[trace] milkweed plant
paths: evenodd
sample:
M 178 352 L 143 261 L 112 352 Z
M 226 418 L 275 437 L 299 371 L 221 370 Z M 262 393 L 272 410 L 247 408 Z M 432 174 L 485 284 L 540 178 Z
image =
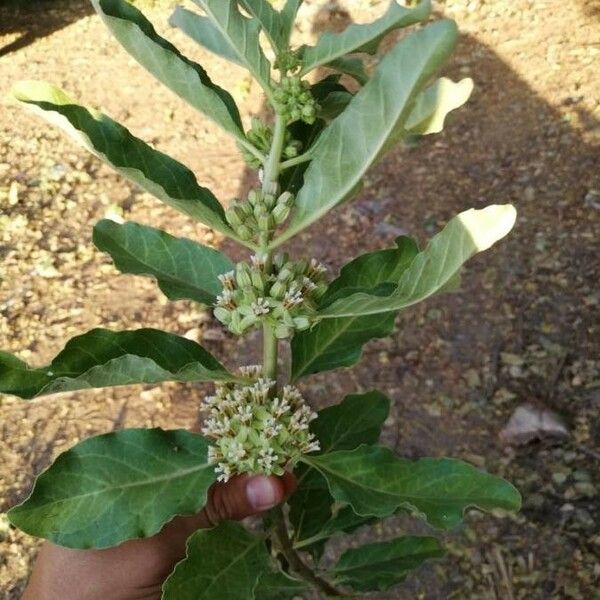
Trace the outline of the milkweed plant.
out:
M 125 0 L 92 0 L 95 10 L 126 51 L 161 82 L 232 136 L 249 167 L 258 171 L 259 186 L 224 207 L 187 167 L 147 144 L 106 115 L 73 102 L 64 91 L 43 82 L 21 82 L 12 90 L 17 101 L 58 125 L 114 169 L 158 199 L 248 248 L 248 259 L 234 264 L 220 251 L 139 223 L 102 220 L 94 227 L 93 241 L 123 273 L 154 277 L 168 300 L 189 299 L 211 307 L 217 320 L 236 337 L 262 330 L 263 363 L 230 370 L 195 341 L 151 328 L 122 331 L 95 329 L 71 339 L 48 366 L 34 369 L 13 355 L 0 352 L 0 391 L 27 399 L 58 392 L 140 383 L 214 381 L 215 391 L 200 404 L 205 417 L 201 434 L 182 430 L 128 429 L 88 438 L 64 453 L 38 478 L 28 499 L 8 512 L 11 523 L 25 532 L 71 548 L 107 548 L 128 540 L 152 536 L 177 515 L 192 515 L 203 508 L 211 485 L 245 473 L 280 475 L 294 469 L 298 482 L 297 492 L 265 516 L 259 532 L 231 522 L 194 533 L 187 542 L 187 554 L 163 584 L 163 599 L 176 600 L 213 598 L 279 600 L 317 593 L 321 597 L 356 597 L 395 586 L 426 560 L 442 558 L 444 548 L 435 536 L 402 536 L 356 547 L 322 561 L 328 541 L 402 512 L 411 514 L 435 529 L 449 530 L 461 523 L 466 509 L 518 511 L 521 496 L 511 484 L 459 460 L 443 458 L 404 459 L 377 442 L 391 402 L 380 390 L 351 395 L 316 413 L 297 384 L 304 376 L 355 365 L 367 341 L 392 335 L 397 314 L 411 306 L 455 286 L 464 261 L 506 236 L 515 222 L 515 208 L 506 204 L 460 212 L 421 250 L 410 237 L 399 237 L 393 246 L 355 257 L 333 275 L 313 256 L 289 256 L 283 244 L 358 192 L 367 170 L 400 143 L 441 131 L 447 114 L 467 102 L 473 81 L 434 77 L 457 43 L 457 25 L 448 19 L 429 23 L 430 0 L 404 6 L 393 0 L 384 15 L 369 24 L 352 24 L 340 33 L 324 33 L 314 46 L 291 47 L 290 38 L 301 0 L 287 0 L 278 11 L 266 0 L 194 0 L 201 13 L 177 7 L 170 22 L 206 49 L 247 69 L 263 90 L 271 115 L 243 121 L 232 95 L 214 83 L 205 70 L 161 37 L 140 11 Z M 366 68 L 364 54 L 376 55 L 385 34 L 416 24 L 373 68 Z M 278 348 L 285 342 L 292 348 L 290 373 L 278 373 Z

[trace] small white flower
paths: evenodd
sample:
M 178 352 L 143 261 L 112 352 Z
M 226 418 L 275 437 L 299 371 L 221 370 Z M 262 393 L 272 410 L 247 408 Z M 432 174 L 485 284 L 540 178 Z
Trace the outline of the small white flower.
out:
M 253 312 L 256 316 L 260 316 L 268 314 L 271 310 L 266 299 L 261 297 L 251 304 L 251 308 Z

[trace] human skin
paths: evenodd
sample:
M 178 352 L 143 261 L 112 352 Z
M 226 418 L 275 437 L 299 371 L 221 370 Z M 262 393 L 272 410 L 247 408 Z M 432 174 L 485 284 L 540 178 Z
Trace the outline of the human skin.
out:
M 273 477 L 242 475 L 233 478 L 226 483 L 216 484 L 209 489 L 207 504 L 201 512 L 191 517 L 177 517 L 163 527 L 157 535 L 146 539 L 128 541 L 116 547 L 102 550 L 77 550 L 65 548 L 49 543 L 43 545 L 35 562 L 30 580 L 21 600 L 160 600 L 162 582 L 172 571 L 176 563 L 185 557 L 185 541 L 195 530 L 213 527 L 223 520 L 239 520 L 252 515 L 257 515 L 280 503 L 292 493 L 296 486 L 296 479 L 290 472 L 281 477 Z

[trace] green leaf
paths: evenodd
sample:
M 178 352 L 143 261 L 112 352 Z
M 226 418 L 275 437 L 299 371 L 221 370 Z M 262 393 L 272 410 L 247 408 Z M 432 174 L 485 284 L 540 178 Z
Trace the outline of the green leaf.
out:
M 169 42 L 158 35 L 153 26 L 138 9 L 125 0 L 91 0 L 94 7 L 114 36 L 130 55 L 154 76 L 192 106 L 205 114 L 220 126 L 238 139 L 245 140 L 239 112 L 232 97 L 229 93 L 212 82 L 205 70 L 199 65 L 185 57 Z
M 302 59 L 302 75 L 320 66 L 324 65 L 349 53 L 360 52 L 375 53 L 383 37 L 394 30 L 414 24 L 427 19 L 431 11 L 431 0 L 422 0 L 417 7 L 411 9 L 400 5 L 396 0 L 392 0 L 386 14 L 370 24 L 352 24 L 340 33 L 326 32 L 318 41 L 316 46 L 304 48 Z
M 61 90 L 43 82 L 19 82 L 12 91 L 15 98 L 37 114 L 63 129 L 78 142 L 121 174 L 170 206 L 230 236 L 233 232 L 226 223 L 222 206 L 209 190 L 199 186 L 192 171 L 172 158 L 152 148 L 134 136 L 125 128 L 105 115 L 94 110 L 77 105 Z
M 123 273 L 140 274 L 155 277 L 161 290 L 170 300 L 191 299 L 201 303 L 212 304 L 223 287 L 217 276 L 235 268 L 227 257 L 218 251 L 188 239 L 174 237 L 161 230 L 131 222 L 119 224 L 107 219 L 99 221 L 94 228 L 93 239 L 94 243 L 100 250 L 108 253 L 113 259 L 117 268 Z
M 8 516 L 13 524 L 28 534 L 47 539 L 59 545 L 74 548 L 104 548 L 116 545 L 130 539 L 148 537 L 155 534 L 176 515 L 192 515 L 206 505 L 207 491 L 215 479 L 214 467 L 207 462 L 208 442 L 202 436 L 182 430 L 166 431 L 159 429 L 127 429 L 89 438 L 60 455 L 52 465 L 38 477 L 30 497 L 9 511 Z
M 261 574 L 255 586 L 253 597 L 256 600 L 290 600 L 299 598 L 301 595 L 309 591 L 307 585 L 303 582 L 293 578 L 280 571 L 275 572 L 268 572 Z
M 363 592 L 376 591 L 384 591 L 404 580 L 409 573 L 420 566 L 428 559 L 441 558 L 444 554 L 443 548 L 437 538 L 429 537 L 404 536 L 385 542 L 369 544 L 345 551 L 334 568 L 337 582 L 342 585 L 346 585 L 357 591 Z
M 363 345 L 373 339 L 386 337 L 393 333 L 396 311 L 383 315 L 338 318 L 321 320 L 310 329 L 296 334 L 291 342 L 292 356 L 292 379 L 296 380 L 310 374 L 353 365 L 360 359 Z M 343 267 L 338 278 L 331 283 L 321 302 L 325 305 L 329 304 L 338 297 L 366 288 L 376 288 L 385 291 L 387 287 L 380 287 L 396 282 L 418 254 L 418 248 L 415 242 L 405 236 L 396 239 L 397 247 L 365 254 L 355 259 Z
M 214 380 L 231 381 L 236 379 L 213 356 L 197 343 L 182 337 L 154 329 L 141 329 L 130 331 L 115 332 L 104 329 L 95 329 L 71 339 L 47 367 L 31 368 L 26 363 L 7 353 L 0 352 L 0 393 L 8 393 L 27 399 L 49 394 L 84 389 L 142 383 L 156 383 L 166 381 L 210 381 Z
M 324 319 L 384 313 L 399 310 L 417 303 L 438 292 L 452 280 L 466 261 L 477 253 L 486 250 L 509 233 L 515 223 L 516 211 L 512 205 L 492 205 L 480 210 L 471 209 L 460 214 L 451 220 L 442 231 L 433 238 L 425 250 L 418 254 L 400 277 L 395 288 L 381 293 L 381 289 L 375 288 L 371 290 L 352 293 L 343 298 L 338 299 L 318 313 Z
M 502 509 L 507 510 L 518 510 L 520 506 L 520 493 L 508 482 L 480 471 L 474 467 L 459 460 L 424 458 L 415 462 L 397 457 L 387 448 L 363 445 L 354 450 L 333 452 L 327 454 L 304 456 L 302 461 L 318 470 L 327 480 L 331 492 L 336 501 L 349 503 L 357 514 L 382 518 L 390 515 L 400 508 L 415 512 L 435 527 L 447 529 L 455 526 L 461 522 L 465 509 L 472 506 L 484 510 Z
M 270 560 L 263 538 L 251 533 L 238 523 L 224 522 L 213 529 L 196 531 L 187 541 L 187 554 L 185 559 L 177 564 L 173 572 L 163 585 L 163 600 L 252 600 L 256 597 L 253 591 L 259 577 L 264 573 L 270 571 Z
M 369 77 L 365 69 L 364 63 L 359 58 L 351 57 L 341 57 L 330 62 L 326 65 L 327 67 L 348 75 L 354 78 L 359 84 L 364 85 L 368 82 Z
M 169 20 L 169 24 L 180 29 L 194 41 L 216 55 L 241 66 L 246 66 L 241 62 L 237 53 L 213 22 L 207 17 L 201 16 L 178 5 Z
M 344 112 L 332 122 L 319 138 L 311 152 L 312 159 L 304 177 L 304 183 L 295 200 L 296 209 L 289 226 L 271 245 L 275 247 L 318 219 L 349 196 L 360 182 L 365 172 L 388 147 L 390 140 L 395 141 L 399 133 L 403 130 L 416 96 L 453 50 L 457 37 L 456 25 L 451 21 L 443 20 L 432 24 L 406 37 L 385 56 L 370 80 L 353 98 Z
M 281 15 L 273 8 L 268 0 L 239 0 L 241 5 L 255 18 L 264 32 L 274 50 L 279 52 L 286 50 L 287 40 L 283 38 Z
M 322 409 L 318 414 L 318 418 L 311 423 L 311 431 L 319 438 L 322 454 L 332 451 L 351 450 L 362 444 L 373 444 L 378 441 L 383 424 L 387 418 L 390 407 L 390 399 L 379 391 L 375 390 L 362 394 L 354 394 L 346 396 L 341 403 Z
M 318 417 L 311 425 L 311 430 L 319 439 L 321 446 L 321 452 L 352 449 L 361 444 L 375 444 L 379 438 L 382 426 L 389 413 L 390 401 L 385 395 L 378 391 L 346 396 L 341 403 L 321 410 Z M 298 488 L 290 500 L 290 519 L 294 527 L 296 542 L 317 535 L 332 519 L 331 507 L 333 500 L 327 490 L 327 484 L 323 477 L 313 469 L 302 466 L 298 471 Z
M 425 135 L 442 132 L 446 118 L 449 113 L 465 104 L 471 95 L 473 88 L 473 80 L 467 77 L 456 83 L 450 79 L 443 77 L 438 80 L 418 96 L 405 126 L 407 133 L 414 135 Z
M 222 39 L 226 42 L 237 57 L 237 62 L 245 66 L 268 94 L 270 94 L 271 85 L 270 72 L 271 66 L 262 51 L 259 41 L 260 22 L 256 19 L 248 19 L 241 14 L 236 0 L 194 0 L 195 3 L 203 9 L 221 34 Z M 180 13 L 183 18 L 192 18 L 193 13 Z
M 280 13 L 282 42 L 286 45 L 289 43 L 293 30 L 293 26 L 299 9 L 303 2 L 303 0 L 287 0 Z

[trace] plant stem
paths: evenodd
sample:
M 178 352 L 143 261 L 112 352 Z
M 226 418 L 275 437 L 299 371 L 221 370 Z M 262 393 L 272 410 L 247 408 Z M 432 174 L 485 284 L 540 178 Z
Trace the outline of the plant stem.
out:
M 311 160 L 312 156 L 310 151 L 302 154 L 296 157 L 289 159 L 285 161 L 280 164 L 280 170 L 284 170 L 302 163 Z
M 271 149 L 265 165 L 263 177 L 263 191 L 269 193 L 273 192 L 273 187 L 276 187 L 280 170 L 280 161 L 285 139 L 286 125 L 284 118 L 280 115 L 276 113 L 273 135 L 273 139 Z
M 271 531 L 273 536 L 278 543 L 281 552 L 294 572 L 327 597 L 343 597 L 344 594 L 316 575 L 311 568 L 307 566 L 293 548 L 289 535 L 282 506 L 272 509 L 274 525 Z M 280 114 L 276 113 L 272 144 L 269 155 L 264 165 L 262 190 L 266 193 L 278 193 L 278 179 L 281 168 L 281 157 L 284 145 L 286 129 L 286 123 Z M 263 324 L 263 376 L 277 382 L 278 341 L 271 323 L 266 320 Z M 268 275 L 272 267 L 272 251 L 269 247 L 270 239 L 260 239 L 260 251 L 266 254 L 265 270 Z M 274 385 L 273 394 L 278 390 Z
M 277 368 L 278 346 L 278 341 L 274 334 L 273 328 L 271 324 L 267 322 L 264 322 L 263 327 L 263 374 L 265 378 L 275 381 L 277 380 Z
M 273 528 L 273 534 L 278 543 L 281 553 L 285 558 L 294 574 L 295 574 L 310 584 L 327 597 L 345 597 L 344 593 L 337 589 L 328 582 L 316 575 L 311 568 L 307 566 L 293 548 L 289 535 L 282 507 L 279 506 L 272 509 L 272 514 L 274 523 Z

